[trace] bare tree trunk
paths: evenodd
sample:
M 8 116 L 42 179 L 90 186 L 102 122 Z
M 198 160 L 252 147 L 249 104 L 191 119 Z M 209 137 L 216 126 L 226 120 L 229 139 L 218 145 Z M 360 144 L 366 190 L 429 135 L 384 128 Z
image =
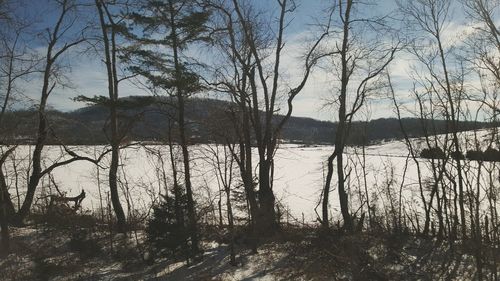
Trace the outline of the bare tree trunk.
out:
M 328 172 L 323 194 L 328 196 L 328 191 L 330 187 L 331 180 L 333 172 L 333 161 L 336 157 L 337 183 L 341 211 L 344 222 L 344 226 L 345 230 L 350 231 L 352 230 L 352 222 L 348 205 L 348 196 L 345 187 L 345 183 L 343 155 L 347 130 L 346 126 L 347 118 L 346 114 L 347 90 L 348 82 L 349 84 L 348 62 L 350 19 L 350 14 L 353 1 L 347 1 L 345 9 L 343 13 L 343 29 L 342 46 L 340 51 L 341 59 L 341 86 L 339 94 L 339 103 L 338 122 L 337 129 L 335 133 L 335 146 L 334 151 L 328 160 Z M 323 210 L 323 215 L 328 214 L 328 210 Z M 324 203 L 323 207 L 328 207 L 328 203 Z M 328 223 L 323 222 L 324 226 L 328 226 Z M 325 216 L 322 220 L 325 221 Z
M 40 180 L 42 171 L 41 164 L 42 156 L 41 156 L 47 136 L 47 121 L 45 115 L 45 108 L 49 92 L 49 81 L 52 62 L 50 58 L 51 52 L 51 48 L 48 49 L 47 60 L 44 75 L 42 93 L 42 97 L 38 111 L 38 123 L 37 139 L 33 153 L 32 160 L 32 169 L 27 188 L 27 192 L 21 207 L 18 211 L 14 219 L 15 224 L 19 225 L 23 224 L 23 221 L 29 212 L 34 199 L 34 195 Z
M 364 37 L 363 31 L 369 29 L 375 33 L 382 33 L 378 28 L 374 28 L 371 24 L 363 25 L 367 22 L 375 23 L 379 26 L 388 26 L 379 18 L 352 18 L 357 14 L 351 13 L 354 5 L 364 5 L 364 3 L 350 0 L 346 1 L 334 1 L 334 5 L 331 9 L 338 14 L 339 29 L 342 32 L 336 32 L 338 41 L 332 51 L 327 54 L 329 56 L 336 55 L 340 56 L 338 69 L 340 85 L 335 96 L 335 103 L 338 107 L 338 120 L 335 134 L 334 149 L 327 162 L 328 166 L 325 184 L 323 188 L 323 213 L 322 225 L 328 228 L 328 207 L 329 191 L 334 171 L 334 160 L 336 160 L 337 185 L 342 216 L 344 223 L 343 228 L 347 231 L 351 231 L 353 227 L 353 219 L 349 209 L 349 198 L 346 183 L 344 160 L 344 152 L 353 117 L 364 104 L 367 96 L 376 88 L 372 82 L 374 78 L 379 76 L 392 60 L 399 47 L 399 43 L 387 45 L 382 39 L 383 34 L 373 39 L 370 35 L 366 42 L 356 40 Z M 364 59 L 368 67 L 362 67 Z M 357 81 L 354 88 L 352 82 Z M 355 34 L 356 29 L 361 34 Z M 361 27 L 355 28 L 358 23 Z
M 235 246 L 234 218 L 231 200 L 231 186 L 233 174 L 233 166 L 234 160 L 233 155 L 229 155 L 226 146 L 224 148 L 224 157 L 225 161 L 224 165 L 226 166 L 224 177 L 225 179 L 224 184 L 225 182 L 226 203 L 227 209 L 228 225 L 230 236 L 230 264 L 234 266 L 237 265 L 236 259 Z M 227 167 L 228 157 L 231 157 L 229 161 L 229 167 Z M 230 145 L 232 144 L 227 144 Z
M 257 252 L 257 241 L 258 237 L 257 230 L 257 222 L 259 210 L 256 194 L 254 187 L 252 159 L 252 148 L 251 125 L 249 113 L 249 109 L 246 105 L 246 100 L 242 97 L 238 98 L 235 94 L 235 99 L 237 102 L 240 110 L 241 128 L 236 124 L 234 125 L 237 131 L 239 138 L 239 159 L 238 163 L 242 180 L 244 185 L 245 193 L 248 203 L 250 219 L 249 223 L 250 227 L 250 239 L 253 254 Z M 242 89 L 247 88 L 247 76 L 242 77 Z M 235 154 L 233 151 L 233 158 L 238 159 Z
M 117 175 L 119 162 L 119 150 L 118 145 L 112 143 L 111 162 L 108 175 L 110 191 L 110 197 L 111 201 L 117 220 L 117 227 L 119 232 L 126 233 L 126 219 L 125 214 L 119 199 L 117 180 L 118 181 Z
M 1 231 L 0 235 L 2 242 L 0 248 L 1 249 L 0 256 L 3 254 L 8 254 L 10 251 L 10 241 L 9 224 L 13 215 L 15 214 L 15 209 L 8 192 L 8 188 L 3 170 L 3 166 L 9 155 L 14 152 L 17 146 L 13 146 L 3 153 L 0 157 L 0 223 Z
M 365 138 L 363 142 L 362 151 L 362 163 L 363 183 L 366 199 L 367 208 L 368 212 L 369 226 L 372 227 L 373 223 L 372 208 L 370 204 L 370 198 L 367 181 L 366 159 L 366 127 L 365 125 L 364 132 Z
M 27 188 L 27 192 L 22 205 L 15 217 L 14 222 L 21 225 L 28 214 L 32 205 L 36 189 L 42 176 L 46 173 L 60 164 L 55 164 L 48 168 L 42 171 L 41 163 L 42 159 L 42 151 L 46 143 L 48 132 L 48 127 L 45 110 L 48 98 L 55 87 L 57 82 L 51 80 L 54 74 L 53 67 L 59 57 L 71 48 L 85 41 L 85 39 L 80 37 L 71 42 L 66 42 L 60 49 L 56 50 L 56 46 L 63 37 L 71 28 L 75 24 L 75 20 L 70 25 L 63 26 L 63 21 L 68 15 L 69 11 L 76 7 L 67 0 L 63 0 L 58 3 L 60 7 L 60 13 L 52 30 L 48 29 L 49 39 L 46 52 L 45 65 L 43 72 L 43 83 L 40 102 L 38 109 L 38 123 L 37 138 L 31 162 L 32 169 Z
M 2 169 L 3 164 L 4 163 L 0 162 L 0 196 L 2 196 L 0 202 L 2 202 L 6 216 L 11 216 L 15 214 L 15 208 L 8 191 L 8 187 L 6 183 L 6 179 L 4 173 Z
M 454 78 L 456 73 L 450 72 L 448 59 L 451 51 L 443 46 L 443 33 L 446 32 L 444 28 L 450 14 L 449 10 L 452 1 L 444 0 L 440 1 L 430 0 L 422 1 L 400 2 L 400 6 L 407 17 L 413 19 L 412 23 L 414 28 L 418 29 L 431 40 L 426 47 L 421 45 L 411 50 L 426 69 L 430 79 L 426 80 L 428 91 L 437 95 L 447 123 L 446 141 L 444 143 L 445 148 L 451 150 L 446 153 L 447 157 L 454 152 L 460 153 L 460 143 L 458 137 L 458 125 L 460 113 L 460 96 L 463 89 L 461 84 L 463 77 Z M 456 165 L 456 171 L 458 179 L 454 180 L 455 177 L 446 171 L 448 167 L 443 166 L 447 177 L 453 184 L 453 193 L 454 215 L 453 229 L 457 228 L 460 224 L 462 238 L 466 239 L 467 235 L 466 215 L 464 195 L 464 179 L 462 163 L 460 157 L 452 157 Z M 448 134 L 451 134 L 451 144 L 448 148 Z M 435 56 L 436 60 L 428 58 Z M 422 37 L 418 40 L 424 41 Z
M 234 266 L 235 265 L 237 265 L 236 260 L 235 249 L 235 245 L 234 224 L 234 220 L 231 202 L 230 193 L 230 188 L 226 189 L 226 200 L 227 210 L 228 224 L 228 228 L 230 235 L 230 246 L 229 244 L 230 250 L 230 264 Z
M 223 146 L 223 154 L 222 156 L 218 145 L 215 143 L 215 148 L 210 144 L 207 150 L 212 154 L 209 160 L 215 169 L 218 184 L 220 190 L 223 190 L 226 196 L 226 201 L 228 224 L 228 229 L 230 237 L 229 245 L 230 255 L 230 265 L 236 266 L 235 242 L 234 221 L 231 197 L 231 188 L 233 180 L 234 162 L 239 160 L 235 160 L 234 148 L 235 144 L 227 142 Z M 222 210 L 220 214 L 222 219 Z
M 334 153 L 330 155 L 327 161 L 327 172 L 324 189 L 323 188 L 322 209 L 322 217 L 321 221 L 322 225 L 325 229 L 329 229 L 329 196 L 331 183 L 333 175 L 333 162 L 335 158 L 335 151 Z
M 352 223 L 352 219 L 349 211 L 348 196 L 345 185 L 345 179 L 343 163 L 343 153 L 339 153 L 337 157 L 337 167 L 338 187 L 339 197 L 341 212 L 344 222 L 343 228 L 347 231 L 352 231 L 353 224 Z
M 179 184 L 178 178 L 178 174 L 177 165 L 175 157 L 173 148 L 174 144 L 172 138 L 172 134 L 171 123 L 169 123 L 168 139 L 169 151 L 170 159 L 172 168 L 173 186 L 174 204 L 176 220 L 179 225 L 184 225 L 184 211 L 181 206 L 181 198 L 182 196 Z
M 3 175 L 3 171 L 1 171 L 3 165 L 0 165 L 0 172 L 1 176 L 0 181 L 0 220 L 1 234 L 0 236 L 2 241 L 0 251 L 0 257 L 5 255 L 10 252 L 10 243 L 9 222 L 9 212 L 12 216 L 14 210 L 8 210 L 12 207 L 13 208 L 12 202 L 11 202 L 7 192 Z M 9 203 L 10 200 L 10 205 Z
M 258 193 L 259 203 L 259 215 L 257 221 L 259 229 L 259 233 L 263 234 L 272 233 L 277 230 L 278 226 L 277 225 L 275 207 L 275 197 L 273 192 L 271 188 L 271 177 L 270 173 L 271 169 L 271 165 L 268 159 L 263 159 L 261 158 L 259 162 L 259 189 Z
M 231 39 L 230 47 L 232 51 L 231 55 L 237 62 L 236 69 L 238 73 L 242 67 L 242 74 L 248 79 L 249 89 L 244 88 L 240 91 L 245 93 L 244 99 L 248 99 L 249 109 L 259 155 L 259 165 L 258 216 L 256 220 L 260 234 L 265 235 L 271 235 L 280 229 L 276 221 L 275 198 L 272 188 L 272 176 L 273 160 L 281 130 L 290 117 L 293 109 L 293 99 L 300 93 L 308 79 L 311 69 L 316 63 L 319 58 L 314 52 L 321 41 L 326 36 L 327 31 L 320 37 L 306 55 L 304 74 L 298 86 L 294 88 L 289 88 L 284 96 L 287 100 L 288 109 L 277 125 L 273 124 L 273 119 L 276 115 L 277 97 L 280 91 L 280 62 L 284 45 L 284 32 L 287 25 L 285 18 L 287 14 L 296 10 L 293 1 L 277 1 L 279 8 L 276 21 L 277 29 L 272 38 L 275 42 L 274 56 L 271 64 L 272 74 L 267 73 L 265 63 L 267 57 L 262 52 L 258 34 L 264 31 L 259 27 L 253 25 L 257 22 L 254 18 L 247 18 L 253 16 L 251 10 L 237 1 L 233 0 L 232 7 L 229 12 L 223 8 L 225 15 L 229 17 L 229 35 Z M 232 10 L 237 15 L 240 32 L 244 35 L 241 43 L 245 48 L 241 49 L 234 38 L 241 36 L 234 33 L 231 16 Z
M 248 131 L 244 129 L 245 135 L 245 142 L 240 143 L 240 163 L 239 162 L 241 176 L 243 181 L 245 192 L 249 207 L 249 211 L 250 219 L 249 223 L 250 227 L 250 237 L 252 248 L 253 253 L 257 253 L 257 225 L 256 221 L 258 216 L 258 209 L 259 207 L 257 203 L 253 180 L 253 173 L 251 148 L 250 144 L 251 144 L 249 130 Z M 244 122 L 248 127 L 248 116 Z
M 415 151 L 414 146 L 411 141 L 403 125 L 401 118 L 401 112 L 399 104 L 397 103 L 395 94 L 390 75 L 391 74 L 387 73 L 387 78 L 391 95 L 396 111 L 399 126 L 402 133 L 404 137 L 406 145 L 409 151 L 409 154 L 415 164 L 417 169 L 417 173 L 420 195 L 424 210 L 425 214 L 424 227 L 422 234 L 427 237 L 431 223 L 431 211 L 433 202 L 434 194 L 437 193 L 437 182 L 434 186 L 431 192 L 430 198 L 429 202 L 426 201 L 426 197 L 424 193 L 424 185 L 422 181 L 422 176 L 420 164 Z M 420 116 L 424 115 L 423 114 L 423 108 L 421 100 L 416 94 L 420 110 Z M 428 138 L 427 133 L 426 125 L 424 124 L 425 120 L 424 121 L 421 116 L 420 120 L 427 139 Z M 442 230 L 442 219 L 439 220 L 440 224 L 439 229 Z M 439 200 L 438 198 L 438 216 L 440 215 Z
M 101 29 L 103 37 L 103 41 L 105 54 L 105 62 L 107 71 L 108 85 L 108 93 L 111 103 L 109 108 L 110 112 L 110 126 L 111 136 L 110 140 L 111 148 L 111 161 L 108 176 L 111 200 L 117 220 L 117 227 L 119 232 L 126 233 L 126 217 L 119 198 L 118 185 L 118 170 L 120 158 L 120 146 L 121 138 L 118 126 L 118 115 L 117 111 L 118 93 L 118 75 L 116 71 L 116 46 L 114 24 L 112 17 L 107 8 L 102 0 L 96 0 L 95 3 L 98 10 Z M 109 25 L 107 24 L 104 15 L 106 14 Z M 112 37 L 108 37 L 110 33 Z
M 191 235 L 192 250 L 194 255 L 197 255 L 199 252 L 198 239 L 197 220 L 195 210 L 195 203 L 193 197 L 190 169 L 190 161 L 187 141 L 185 136 L 184 115 L 183 110 L 179 110 L 179 127 L 182 153 L 183 157 L 184 173 L 185 186 L 186 190 L 187 202 L 187 207 L 189 222 L 189 227 Z M 179 96 L 179 101 L 182 105 L 179 106 L 179 108 L 183 108 L 183 98 Z

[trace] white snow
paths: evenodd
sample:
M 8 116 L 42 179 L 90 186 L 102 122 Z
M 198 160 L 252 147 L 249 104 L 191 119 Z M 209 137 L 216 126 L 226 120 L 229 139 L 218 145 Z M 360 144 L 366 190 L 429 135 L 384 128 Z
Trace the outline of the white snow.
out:
M 275 179 L 273 187 L 278 201 L 282 204 L 283 220 L 311 223 L 316 221 L 317 216 L 314 210 L 318 204 L 322 191 L 326 169 L 326 159 L 333 151 L 333 146 L 305 146 L 285 144 L 278 149 L 275 159 Z M 385 195 L 390 189 L 394 203 L 398 200 L 398 191 L 402 190 L 402 204 L 410 203 L 412 210 L 419 212 L 420 198 L 416 165 L 414 161 L 408 157 L 408 151 L 403 141 L 394 141 L 366 147 L 366 162 L 367 186 L 369 198 L 381 206 L 391 204 Z M 128 202 L 133 209 L 146 210 L 154 200 L 158 200 L 158 193 L 165 194 L 165 186 L 162 177 L 163 170 L 168 179 L 166 184 L 171 185 L 172 172 L 168 152 L 168 146 L 149 145 L 145 147 L 133 146 L 122 150 L 120 173 L 122 191 L 121 198 L 126 208 Z M 77 196 L 83 188 L 88 196 L 83 202 L 84 208 L 98 210 L 101 205 L 106 208 L 106 199 L 108 195 L 107 176 L 107 167 L 109 159 L 105 158 L 97 178 L 97 167 L 89 162 L 80 161 L 55 169 L 52 173 L 59 188 L 70 196 Z M 193 186 L 196 197 L 216 199 L 221 194 L 213 166 L 206 158 L 207 145 L 196 145 L 191 147 L 193 178 Z M 349 148 L 346 152 L 346 160 L 351 170 L 347 183 L 350 192 L 351 208 L 355 212 L 364 200 L 364 185 L 361 168 L 362 156 L 355 154 L 361 152 L 361 148 Z M 22 198 L 27 180 L 26 170 L 32 146 L 21 146 L 16 149 L 15 161 L 9 160 L 6 166 L 6 173 L 14 203 L 17 203 L 13 162 L 17 164 L 18 178 L 17 180 Z M 62 154 L 61 148 L 48 145 L 44 151 L 45 166 L 59 159 Z M 332 218 L 340 219 L 338 199 L 334 175 L 330 199 Z M 71 148 L 82 154 L 94 156 L 105 150 L 104 146 L 79 146 Z M 37 199 L 43 200 L 42 194 L 55 193 L 49 179 L 45 176 L 38 189 Z M 430 177 L 430 160 L 418 159 L 424 176 Z M 237 183 L 239 172 L 235 164 L 233 185 Z M 412 141 L 416 147 L 423 147 L 423 140 L 416 139 Z M 466 176 L 473 180 L 476 176 L 472 168 Z M 164 164 L 163 169 L 159 157 L 150 151 L 159 151 Z M 485 163 L 484 167 L 494 169 L 496 164 L 492 163 Z M 463 133 L 461 140 L 472 137 L 471 133 Z M 480 131 L 480 137 L 485 138 L 488 130 Z M 257 156 L 252 163 L 257 166 Z M 487 180 L 483 173 L 481 181 Z M 471 162 L 471 168 L 478 165 Z M 470 145 L 465 145 L 464 153 Z M 322 213 L 319 206 L 317 212 Z

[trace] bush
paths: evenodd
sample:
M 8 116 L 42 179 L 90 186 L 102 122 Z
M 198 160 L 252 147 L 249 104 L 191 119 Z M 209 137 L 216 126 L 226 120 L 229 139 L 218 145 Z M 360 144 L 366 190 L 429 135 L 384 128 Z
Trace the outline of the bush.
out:
M 72 211 L 63 205 L 55 205 L 45 213 L 35 213 L 30 216 L 35 222 L 40 223 L 45 223 L 47 226 L 56 228 L 65 229 L 74 229 L 75 227 L 86 228 L 90 228 L 95 227 L 98 223 L 98 219 L 90 214 L 89 212 L 83 213 L 79 213 Z
M 92 235 L 91 230 L 87 229 L 80 229 L 75 231 L 71 235 L 71 237 L 68 245 L 69 249 L 75 252 L 78 252 L 87 257 L 93 257 L 98 256 L 101 252 L 101 248 L 99 245 L 97 240 Z
M 484 156 L 482 151 L 474 150 L 469 150 L 466 155 L 467 159 L 471 160 L 482 161 L 484 160 Z
M 470 160 L 483 161 L 496 162 L 500 162 L 500 152 L 496 149 L 490 147 L 483 152 L 482 151 L 470 150 L 467 153 L 467 158 Z
M 180 255 L 187 256 L 189 252 L 189 230 L 187 225 L 186 208 L 186 196 L 180 193 L 178 201 L 171 197 L 164 197 L 163 202 L 153 208 L 153 212 L 152 216 L 148 221 L 146 230 L 149 241 L 153 247 L 153 249 L 167 256 L 175 256 Z
M 450 157 L 453 159 L 458 160 L 464 160 L 465 158 L 462 152 L 460 151 L 454 151 L 450 153 Z
M 483 157 L 484 161 L 500 162 L 500 152 L 496 149 L 490 147 L 483 152 Z
M 420 156 L 421 158 L 432 159 L 445 159 L 446 157 L 446 156 L 442 149 L 438 147 L 432 147 L 430 148 L 426 148 L 421 151 Z

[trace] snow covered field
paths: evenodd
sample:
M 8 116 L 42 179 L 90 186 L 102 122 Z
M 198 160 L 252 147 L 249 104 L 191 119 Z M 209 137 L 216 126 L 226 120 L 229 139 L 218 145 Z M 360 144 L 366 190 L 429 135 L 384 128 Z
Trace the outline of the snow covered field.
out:
M 274 189 L 277 199 L 282 205 L 285 220 L 310 223 L 316 221 L 315 209 L 320 199 L 324 176 L 326 159 L 333 150 L 333 146 L 304 146 L 287 144 L 280 146 L 275 159 L 275 176 Z M 408 151 L 404 142 L 394 141 L 366 147 L 366 189 L 371 200 L 379 205 L 393 204 L 387 200 L 387 190 L 395 201 L 399 201 L 397 194 L 401 190 L 403 195 L 401 201 L 419 213 L 420 197 L 416 164 L 408 155 Z M 165 194 L 165 183 L 170 184 L 172 175 L 167 146 L 150 145 L 148 146 L 132 146 L 122 150 L 122 160 L 120 170 L 120 176 L 122 191 L 121 198 L 126 208 L 128 202 L 133 208 L 143 210 L 151 205 L 152 200 L 158 200 L 158 193 Z M 107 187 L 107 158 L 102 162 L 102 168 L 98 171 L 97 166 L 89 162 L 80 161 L 55 169 L 52 173 L 59 188 L 69 196 L 77 196 L 83 188 L 88 196 L 83 202 L 83 208 L 96 210 L 102 206 L 106 207 Z M 218 200 L 219 193 L 219 184 L 210 155 L 215 146 L 197 145 L 191 147 L 192 154 L 193 186 L 198 199 Z M 365 195 L 365 186 L 363 176 L 361 148 L 348 148 L 345 163 L 349 163 L 347 170 L 350 175 L 347 184 L 350 188 L 352 212 L 356 212 Z M 15 159 L 21 198 L 27 177 L 25 171 L 31 147 L 23 145 L 16 150 Z M 11 159 L 7 164 L 7 177 L 14 203 L 17 203 L 13 162 Z M 334 178 L 330 200 L 332 216 L 335 220 L 340 217 L 337 192 Z M 57 159 L 61 153 L 61 148 L 48 145 L 45 150 L 46 166 Z M 38 198 L 43 201 L 43 194 L 55 193 L 50 179 L 46 176 L 38 190 Z M 100 146 L 71 147 L 80 154 L 97 155 L 106 148 Z M 420 159 L 422 174 L 427 177 L 431 175 L 429 167 L 430 160 Z M 235 163 L 233 187 L 238 185 L 239 172 Z M 421 147 L 422 140 L 414 140 L 414 144 Z M 485 163 L 485 167 L 495 168 L 493 163 Z M 469 176 L 474 177 L 475 172 L 471 170 Z M 317 212 L 322 213 L 319 206 Z
M 13 241 L 25 245 L 22 249 L 36 249 L 36 253 L 45 253 L 44 267 L 39 265 L 32 251 L 10 256 L 7 262 L 0 262 L 0 268 L 10 270 L 7 276 L 14 276 L 11 280 L 26 280 L 17 276 L 35 276 L 43 267 L 58 268 L 53 272 L 54 280 L 72 280 L 69 275 L 92 279 L 121 279 L 216 280 L 326 280 L 332 279 L 355 280 L 358 273 L 368 276 L 378 272 L 389 280 L 424 279 L 434 280 L 447 274 L 457 276 L 457 280 L 474 280 L 474 257 L 470 251 L 456 252 L 445 243 L 436 245 L 436 239 L 426 239 L 410 236 L 406 238 L 367 232 L 357 232 L 352 235 L 332 237 L 329 243 L 317 238 L 309 228 L 287 227 L 279 240 L 260 245 L 258 254 L 251 254 L 244 244 L 237 246 L 239 266 L 230 266 L 228 262 L 228 246 L 221 241 L 204 241 L 205 258 L 200 262 L 189 266 L 182 261 L 160 259 L 150 266 L 144 266 L 142 259 L 136 266 L 129 262 L 139 255 L 130 249 L 139 249 L 134 238 L 117 234 L 113 237 L 115 253 L 124 253 L 124 261 L 107 258 L 109 237 L 96 235 L 93 239 L 101 254 L 92 258 L 79 259 L 83 252 L 76 252 L 67 246 L 73 237 L 71 233 L 33 225 L 26 228 L 12 228 Z M 351 147 L 346 150 L 345 160 L 351 212 L 357 216 L 367 211 L 366 199 L 368 194 L 373 216 L 375 208 L 378 218 L 387 219 L 388 226 L 399 212 L 412 220 L 408 225 L 413 225 L 415 216 L 423 215 L 421 193 L 416 162 L 410 157 L 405 142 L 392 141 L 365 147 L 365 158 L 360 147 Z M 282 215 L 282 221 L 316 223 L 318 215 L 314 212 L 321 197 L 326 159 L 333 150 L 333 146 L 305 146 L 282 144 L 276 153 L 274 190 Z M 136 145 L 123 149 L 119 173 L 122 203 L 125 209 L 147 211 L 154 201 L 172 185 L 172 174 L 168 146 L 154 145 L 141 146 Z M 35 200 L 48 200 L 45 194 L 56 194 L 54 184 L 69 196 L 76 196 L 83 188 L 87 194 L 82 206 L 99 214 L 99 208 L 107 206 L 107 173 L 109 158 L 104 158 L 99 169 L 93 163 L 81 161 L 57 168 L 52 172 L 53 178 L 45 177 L 39 186 Z M 197 145 L 191 147 L 193 183 L 199 213 L 206 212 L 206 202 L 211 202 L 216 207 L 220 196 L 224 196 L 220 189 L 212 153 L 217 150 L 222 157 L 223 147 L 214 145 Z M 483 162 L 479 174 L 477 161 L 462 160 L 465 181 L 466 213 L 471 214 L 475 204 L 473 195 L 479 190 L 482 214 L 481 221 L 487 216 L 491 197 L 498 197 L 499 185 L 498 176 L 499 164 L 492 162 Z M 18 203 L 16 180 L 21 201 L 28 176 L 27 167 L 32 147 L 20 145 L 5 167 L 7 178 L 14 204 Z M 432 180 L 431 160 L 418 158 L 424 195 L 428 201 Z M 452 182 L 456 179 L 455 161 L 449 161 L 445 178 L 439 192 L 446 189 L 450 211 L 454 194 Z M 65 159 L 59 157 L 65 153 L 58 146 L 47 146 L 44 151 L 45 167 Z M 341 220 L 335 178 L 331 186 L 330 209 L 332 220 Z M 80 154 L 94 157 L 108 148 L 101 146 L 78 146 L 70 149 Z M 471 133 L 463 133 L 461 137 L 463 153 L 473 148 Z M 426 147 L 423 139 L 413 139 L 412 144 L 417 151 Z M 235 163 L 233 189 L 239 189 L 239 172 Z M 479 137 L 486 140 L 486 131 L 482 131 Z M 481 143 L 481 150 L 485 149 L 489 144 Z M 359 259 L 367 264 L 360 267 Z M 439 136 L 437 142 L 442 141 L 445 136 Z M 222 197 L 222 209 L 226 208 Z M 78 274 L 74 274 L 74 268 L 78 268 Z M 366 173 L 366 184 L 362 175 Z M 321 206 L 316 211 L 321 214 Z M 214 219 L 208 215 L 204 219 Z

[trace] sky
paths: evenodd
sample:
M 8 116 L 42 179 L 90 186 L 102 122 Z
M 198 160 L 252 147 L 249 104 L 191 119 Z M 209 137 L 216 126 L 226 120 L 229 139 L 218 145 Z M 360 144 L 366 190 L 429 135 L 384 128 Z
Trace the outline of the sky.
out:
M 57 87 L 49 99 L 49 105 L 57 110 L 68 111 L 77 109 L 85 105 L 74 101 L 73 98 L 79 95 L 93 96 L 98 95 L 106 95 L 107 85 L 106 71 L 101 60 L 97 55 L 90 53 L 80 53 L 81 50 L 73 50 L 65 59 L 66 68 L 63 70 L 69 82 L 65 87 Z M 301 57 L 304 52 L 305 43 L 301 39 L 313 37 L 317 32 L 312 25 L 317 21 L 318 16 L 324 15 L 330 1 L 324 0 L 297 0 L 297 8 L 294 14 L 288 19 L 292 21 L 287 29 L 281 69 L 283 73 L 282 80 L 292 85 L 296 84 L 302 76 L 303 70 Z M 293 115 L 323 120 L 334 121 L 337 113 L 336 108 L 326 105 L 336 97 L 338 83 L 333 66 L 325 62 L 315 69 L 303 90 L 295 99 Z M 399 52 L 389 68 L 399 101 L 412 103 L 409 94 L 413 84 L 410 76 L 415 60 L 408 53 Z M 391 100 L 384 98 L 384 93 L 380 93 L 377 98 L 371 99 L 367 102 L 367 107 L 360 112 L 358 119 L 371 119 L 391 117 L 395 116 Z M 39 27 L 54 21 L 57 14 L 47 8 L 48 0 L 32 1 L 25 1 L 24 12 L 38 14 L 42 11 L 43 17 L 39 18 Z M 394 0 L 373 1 L 376 5 L 370 6 L 361 12 L 371 15 L 377 15 L 383 13 L 395 16 L 396 5 Z M 465 20 L 459 6 L 452 8 L 453 19 L 448 27 L 451 31 L 448 35 L 450 39 L 458 38 L 465 28 Z M 20 84 L 23 94 L 35 103 L 38 99 L 42 83 L 41 77 L 35 77 Z M 137 95 L 148 95 L 149 93 L 130 82 L 120 84 L 120 96 Z M 252 0 L 257 6 L 273 15 L 273 0 Z M 196 53 L 203 58 L 203 49 Z M 44 49 L 40 45 L 40 53 Z

